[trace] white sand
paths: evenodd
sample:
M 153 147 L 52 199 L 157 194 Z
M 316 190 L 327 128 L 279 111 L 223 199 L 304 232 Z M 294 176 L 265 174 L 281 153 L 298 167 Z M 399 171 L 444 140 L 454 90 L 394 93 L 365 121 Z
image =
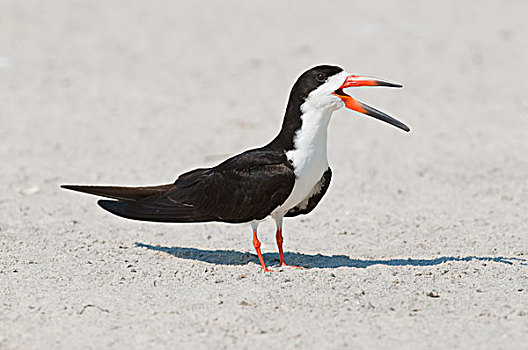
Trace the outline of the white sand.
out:
M 388 1 L 384 2 L 226 1 L 212 3 L 165 1 L 34 1 L 2 0 L 0 8 L 0 348 L 41 349 L 100 348 L 234 348 L 409 348 L 520 349 L 528 345 L 528 64 L 527 1 Z M 334 63 L 354 73 L 376 76 L 404 84 L 406 89 L 366 89 L 356 92 L 356 97 L 393 115 L 413 128 L 410 134 L 347 110 L 336 112 L 330 126 L 329 159 L 335 176 L 327 196 L 312 215 L 285 221 L 286 260 L 307 267 L 303 270 L 281 269 L 269 276 L 260 272 L 248 226 L 217 224 L 171 225 L 132 222 L 105 213 L 96 206 L 96 198 L 59 190 L 61 183 L 155 184 L 173 181 L 179 173 L 200 166 L 213 165 L 225 157 L 269 141 L 278 130 L 291 84 L 303 70 L 320 63 Z M 260 236 L 268 264 L 278 264 L 272 221 L 261 225 Z

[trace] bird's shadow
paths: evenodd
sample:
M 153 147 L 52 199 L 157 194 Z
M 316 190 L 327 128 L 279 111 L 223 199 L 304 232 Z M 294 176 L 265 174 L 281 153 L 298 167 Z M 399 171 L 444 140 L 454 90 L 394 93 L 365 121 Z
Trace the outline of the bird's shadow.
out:
M 395 259 L 381 260 L 353 259 L 344 255 L 334 255 L 330 256 L 318 254 L 312 255 L 290 252 L 285 252 L 285 260 L 290 264 L 297 265 L 304 268 L 334 268 L 343 267 L 366 268 L 373 265 L 400 266 L 431 266 L 453 261 L 469 261 L 473 260 L 493 262 L 497 262 L 512 265 L 514 261 L 520 261 L 522 265 L 528 265 L 525 259 L 513 257 L 484 257 L 472 256 L 460 257 L 446 256 L 429 259 Z M 259 263 L 258 259 L 256 255 L 248 252 L 242 252 L 231 250 L 207 250 L 192 248 L 155 246 L 147 244 L 136 242 L 135 246 L 157 251 L 164 252 L 179 258 L 201 261 L 213 264 L 228 265 L 245 265 L 250 262 Z M 267 265 L 273 265 L 279 262 L 278 254 L 274 253 L 264 253 L 263 256 Z

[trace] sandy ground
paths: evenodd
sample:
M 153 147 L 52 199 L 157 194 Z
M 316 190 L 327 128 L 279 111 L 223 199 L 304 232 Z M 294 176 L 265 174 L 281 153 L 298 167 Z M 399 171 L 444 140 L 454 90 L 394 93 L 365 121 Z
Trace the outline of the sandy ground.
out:
M 413 348 L 528 349 L 528 52 L 527 1 L 326 1 L 225 1 L 212 3 L 164 1 L 33 1 L 1 0 L 0 15 L 0 348 L 16 349 L 71 348 L 256 348 Z M 96 207 L 95 198 L 58 189 L 61 183 L 152 184 L 172 182 L 179 173 L 200 166 L 213 165 L 225 157 L 268 142 L 278 131 L 290 86 L 302 71 L 320 63 L 335 63 L 354 73 L 376 76 L 404 84 L 406 89 L 363 89 L 356 96 L 404 121 L 413 128 L 410 134 L 346 110 L 335 113 L 329 129 L 329 160 L 334 173 L 329 193 L 312 215 L 285 221 L 286 259 L 305 269 L 279 269 L 273 274 L 262 274 L 253 250 L 249 226 L 218 224 L 170 225 L 133 222 L 109 215 Z M 260 233 L 267 262 L 278 265 L 273 222 L 262 223 Z

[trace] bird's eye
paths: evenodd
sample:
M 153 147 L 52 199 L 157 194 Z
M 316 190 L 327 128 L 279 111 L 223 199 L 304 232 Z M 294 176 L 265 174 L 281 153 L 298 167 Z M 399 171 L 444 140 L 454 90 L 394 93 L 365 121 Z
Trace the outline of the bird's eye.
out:
M 319 82 L 324 82 L 326 80 L 326 76 L 324 74 L 320 73 L 318 73 L 316 77 L 316 80 Z

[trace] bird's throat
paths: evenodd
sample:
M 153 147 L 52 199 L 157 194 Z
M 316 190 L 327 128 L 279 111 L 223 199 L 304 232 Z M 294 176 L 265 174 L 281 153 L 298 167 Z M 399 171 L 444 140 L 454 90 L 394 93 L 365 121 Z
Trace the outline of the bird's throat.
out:
M 322 112 L 317 109 L 304 109 L 302 116 L 302 125 L 296 132 L 294 137 L 293 148 L 285 153 L 293 166 L 296 178 L 294 187 L 291 194 L 283 204 L 275 210 L 282 212 L 286 212 L 306 199 L 328 168 L 327 153 L 327 129 L 331 114 L 331 112 Z
M 287 152 L 287 157 L 292 162 L 297 177 L 299 178 L 308 175 L 309 177 L 313 176 L 317 176 L 316 183 L 328 167 L 327 154 L 327 130 L 332 112 L 319 109 L 306 107 L 303 104 L 303 112 L 301 116 L 302 122 L 301 127 L 295 132 L 293 145 L 293 149 Z

